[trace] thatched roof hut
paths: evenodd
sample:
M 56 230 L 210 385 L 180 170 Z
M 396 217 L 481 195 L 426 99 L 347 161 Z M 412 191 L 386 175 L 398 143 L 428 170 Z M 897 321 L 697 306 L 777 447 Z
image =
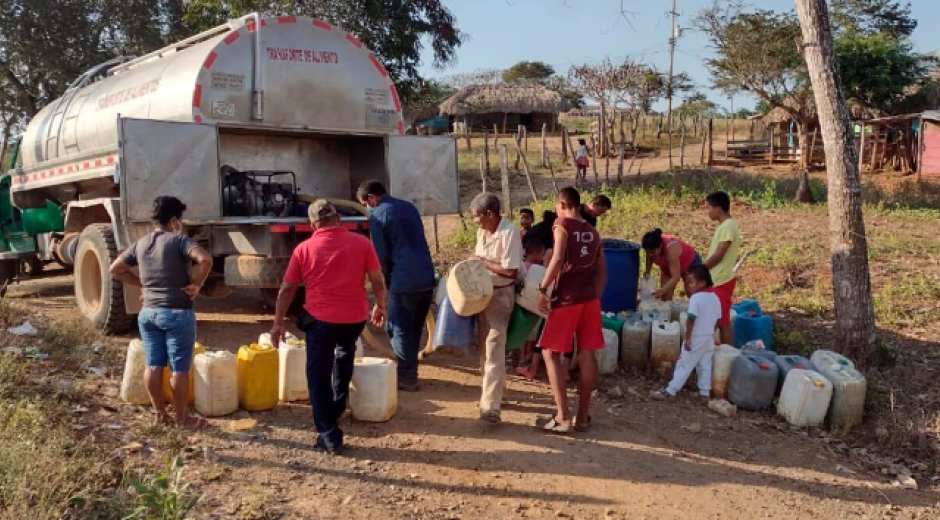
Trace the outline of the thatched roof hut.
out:
M 440 114 L 471 119 L 471 124 L 490 127 L 494 124 L 502 123 L 505 127 L 507 123 L 526 126 L 530 130 L 539 130 L 543 122 L 553 125 L 559 113 L 567 109 L 567 104 L 564 98 L 556 92 L 538 84 L 494 84 L 464 86 L 440 105 Z
M 566 103 L 562 96 L 556 92 L 540 85 L 532 84 L 497 84 L 493 85 L 473 85 L 464 87 L 440 105 L 441 114 L 460 116 L 491 113 L 515 113 L 519 114 L 542 113 L 549 113 L 556 114 L 566 109 Z

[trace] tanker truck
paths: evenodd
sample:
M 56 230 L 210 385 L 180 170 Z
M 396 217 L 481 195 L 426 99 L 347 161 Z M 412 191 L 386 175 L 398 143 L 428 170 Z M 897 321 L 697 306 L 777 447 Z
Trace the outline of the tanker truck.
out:
M 92 68 L 73 82 L 63 95 L 33 117 L 21 137 L 16 163 L 0 183 L 0 196 L 12 199 L 11 218 L 0 221 L 4 242 L 0 236 L 0 258 L 53 259 L 73 270 L 77 307 L 83 316 L 100 329 L 113 334 L 130 329 L 139 310 L 139 291 L 109 276 L 109 264 L 130 244 L 150 231 L 153 199 L 164 194 L 177 197 L 185 203 L 184 230 L 214 256 L 213 273 L 203 290 L 204 296 L 223 295 L 231 288 L 277 289 L 293 248 L 313 233 L 306 216 L 307 205 L 316 198 L 353 200 L 356 187 L 364 180 L 381 179 L 393 195 L 413 202 L 424 215 L 458 213 L 456 143 L 452 137 L 405 135 L 401 104 L 395 86 L 381 62 L 354 36 L 321 20 L 295 16 L 267 17 L 254 13 L 143 56 L 118 58 Z M 367 233 L 367 218 L 357 213 L 343 219 L 346 227 Z

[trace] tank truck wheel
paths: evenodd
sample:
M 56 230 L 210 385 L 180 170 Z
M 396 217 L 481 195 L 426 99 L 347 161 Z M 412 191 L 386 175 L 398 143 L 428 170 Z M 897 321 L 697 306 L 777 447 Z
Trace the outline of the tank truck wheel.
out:
M 81 233 L 75 259 L 75 293 L 79 309 L 84 317 L 90 321 L 97 328 L 109 334 L 115 334 L 125 332 L 131 329 L 134 323 L 133 316 L 127 314 L 124 299 L 123 283 L 112 277 L 109 271 L 110 265 L 119 256 L 112 228 L 109 224 L 94 224 L 89 226 Z
M 289 257 L 268 257 L 248 255 L 233 255 L 225 258 L 225 266 L 224 273 L 226 285 L 233 287 L 276 289 L 280 287 L 290 259 Z

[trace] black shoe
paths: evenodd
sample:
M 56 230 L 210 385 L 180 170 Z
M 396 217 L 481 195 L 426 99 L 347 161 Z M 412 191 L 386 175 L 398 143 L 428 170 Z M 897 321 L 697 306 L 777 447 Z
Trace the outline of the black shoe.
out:
M 398 385 L 398 390 L 412 393 L 420 391 L 420 386 L 418 382 L 400 382 Z
M 344 450 L 343 446 L 334 447 L 332 448 L 328 447 L 322 437 L 318 437 L 315 444 L 315 450 L 322 451 L 330 455 L 341 455 Z

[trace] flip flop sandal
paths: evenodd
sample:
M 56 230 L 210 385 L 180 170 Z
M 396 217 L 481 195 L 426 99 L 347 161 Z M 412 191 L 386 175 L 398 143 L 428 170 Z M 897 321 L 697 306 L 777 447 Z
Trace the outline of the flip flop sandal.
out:
M 592 423 L 592 417 L 588 415 L 588 419 L 586 423 L 582 424 L 576 421 L 574 424 L 574 430 L 578 432 L 587 432 L 590 427 Z
M 551 418 L 539 427 L 543 430 L 547 432 L 561 434 L 567 434 L 571 433 L 571 425 L 563 425 L 557 422 L 555 418 Z

